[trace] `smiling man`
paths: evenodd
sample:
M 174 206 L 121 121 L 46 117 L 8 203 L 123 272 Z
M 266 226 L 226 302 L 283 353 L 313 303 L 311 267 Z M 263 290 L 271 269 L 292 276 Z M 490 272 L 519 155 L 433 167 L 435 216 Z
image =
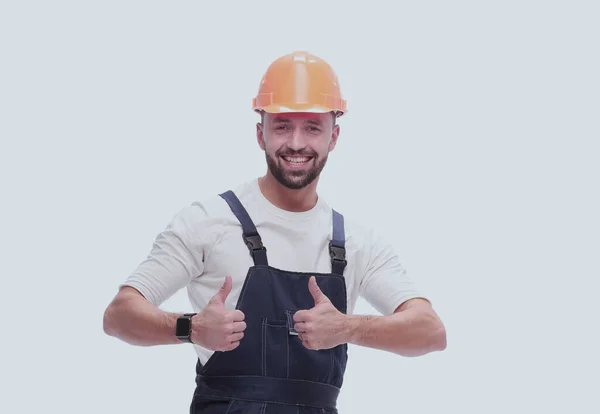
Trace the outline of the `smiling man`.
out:
M 285 187 L 291 189 L 301 189 L 314 182 L 320 174 L 327 161 L 328 153 L 334 149 L 339 131 L 339 126 L 335 125 L 336 119 L 333 114 L 312 114 L 296 113 L 271 115 L 267 113 L 262 115 L 262 123 L 257 125 L 258 130 L 259 144 L 266 154 L 267 163 L 270 173 Z M 266 125 L 267 133 L 270 137 L 267 148 L 265 141 L 264 125 Z M 325 134 L 331 136 L 331 140 L 317 139 Z M 274 151 L 274 155 L 271 154 L 271 147 Z
M 157 237 L 150 253 L 121 286 L 104 313 L 104 332 L 136 346 L 191 343 L 197 352 L 196 385 L 189 413 L 204 413 L 337 413 L 336 405 L 346 369 L 348 343 L 408 356 L 417 356 L 446 349 L 446 330 L 430 303 L 409 278 L 393 248 L 369 230 L 347 219 L 317 194 L 318 181 L 341 132 L 336 120 L 346 113 L 346 103 L 341 94 L 337 77 L 327 62 L 306 52 L 296 52 L 274 60 L 262 80 L 252 108 L 262 116 L 256 128 L 257 143 L 266 156 L 267 172 L 219 195 L 209 196 L 182 209 Z M 162 311 L 159 306 L 181 288 L 186 288 L 194 311 L 184 315 Z M 381 315 L 354 315 L 353 310 L 359 295 L 373 305 Z

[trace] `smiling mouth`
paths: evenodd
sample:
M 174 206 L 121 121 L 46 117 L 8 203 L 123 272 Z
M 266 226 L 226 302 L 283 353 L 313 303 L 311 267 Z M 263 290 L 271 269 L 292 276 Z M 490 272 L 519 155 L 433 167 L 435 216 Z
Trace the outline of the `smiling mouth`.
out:
M 300 167 L 305 165 L 314 157 L 304 156 L 281 156 L 282 159 L 289 165 L 293 167 Z

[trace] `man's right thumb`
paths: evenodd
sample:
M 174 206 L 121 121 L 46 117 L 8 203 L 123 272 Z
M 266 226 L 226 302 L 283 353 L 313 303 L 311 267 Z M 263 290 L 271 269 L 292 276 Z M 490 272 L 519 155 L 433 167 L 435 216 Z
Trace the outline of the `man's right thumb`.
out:
M 227 297 L 231 291 L 232 287 L 232 281 L 231 276 L 227 275 L 224 282 L 219 291 L 213 296 L 213 303 L 215 303 L 224 304 Z

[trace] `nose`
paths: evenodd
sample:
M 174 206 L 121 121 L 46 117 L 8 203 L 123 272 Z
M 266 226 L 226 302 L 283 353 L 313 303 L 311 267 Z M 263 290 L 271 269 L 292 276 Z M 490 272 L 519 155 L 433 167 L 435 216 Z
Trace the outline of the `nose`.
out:
M 295 127 L 292 132 L 290 136 L 290 138 L 288 142 L 288 147 L 289 147 L 294 150 L 298 150 L 303 149 L 306 145 L 305 138 L 301 127 Z

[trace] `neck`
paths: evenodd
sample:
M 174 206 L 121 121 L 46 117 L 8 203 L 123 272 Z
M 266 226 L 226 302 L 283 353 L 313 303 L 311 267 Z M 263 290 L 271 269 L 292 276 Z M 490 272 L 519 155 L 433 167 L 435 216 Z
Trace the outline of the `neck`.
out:
M 271 203 L 277 207 L 284 210 L 294 212 L 302 212 L 310 210 L 316 205 L 318 199 L 317 190 L 318 178 L 314 180 L 311 184 L 301 189 L 295 190 L 286 188 L 282 185 L 268 172 L 265 176 L 261 177 L 258 182 L 261 191 L 266 199 Z

